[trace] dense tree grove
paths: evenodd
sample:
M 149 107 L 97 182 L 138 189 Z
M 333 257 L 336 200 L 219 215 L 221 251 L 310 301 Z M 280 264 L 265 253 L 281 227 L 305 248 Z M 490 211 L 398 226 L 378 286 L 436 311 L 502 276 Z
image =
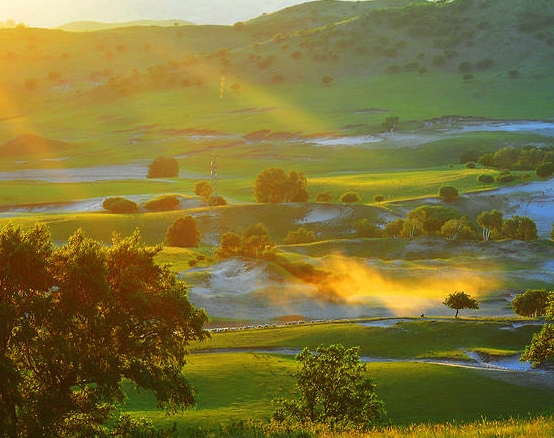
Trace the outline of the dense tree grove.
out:
M 184 377 L 185 349 L 189 342 L 206 338 L 209 334 L 202 328 L 207 319 L 204 311 L 196 308 L 188 301 L 186 286 L 166 267 L 156 265 L 153 258 L 162 249 L 141 246 L 138 231 L 126 238 L 115 236 L 109 247 L 88 237 L 80 230 L 76 231 L 62 247 L 54 247 L 47 227 L 37 225 L 28 231 L 9 224 L 0 231 L 0 436 L 9 438 L 106 437 L 110 434 L 106 425 L 116 413 L 116 405 L 123 400 L 122 379 L 128 379 L 138 387 L 153 391 L 159 406 L 171 411 L 192 406 L 195 393 Z
M 277 401 L 278 406 L 273 418 L 278 421 L 307 422 L 352 425 L 368 428 L 380 422 L 385 414 L 384 403 L 378 399 L 373 381 L 367 375 L 366 365 L 360 361 L 359 347 L 346 348 L 339 344 L 328 346 L 319 346 L 314 353 L 306 347 L 296 358 L 302 365 L 294 374 L 300 394 L 299 398 L 295 400 L 285 400 L 281 399 Z
M 256 199 L 258 203 L 271 203 L 294 202 L 306 202 L 309 198 L 307 190 L 307 180 L 304 172 L 291 171 L 287 174 L 283 169 L 271 167 L 260 172 L 256 178 L 254 192 Z
M 477 162 L 486 167 L 490 167 L 502 170 L 536 170 L 546 163 L 550 163 L 554 162 L 554 149 L 551 147 L 526 146 L 522 148 L 506 147 L 493 152 L 489 152 L 481 153 L 475 150 L 467 151 L 460 156 L 460 163 Z

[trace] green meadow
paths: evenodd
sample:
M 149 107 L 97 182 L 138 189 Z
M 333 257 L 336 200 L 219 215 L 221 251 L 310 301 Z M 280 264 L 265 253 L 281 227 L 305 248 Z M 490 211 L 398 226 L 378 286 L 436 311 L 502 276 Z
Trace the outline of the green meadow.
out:
M 236 317 L 210 314 L 210 329 L 257 324 L 266 328 L 213 332 L 210 340 L 190 346 L 186 373 L 198 394 L 196 408 L 170 416 L 156 409 L 154 395 L 127 387 L 128 398 L 119 409 L 185 436 L 294 436 L 290 431 L 267 429 L 276 398 L 296 396 L 294 352 L 326 343 L 360 347 L 393 426 L 359 435 L 370 437 L 540 437 L 554 435 L 552 370 L 518 371 L 454 365 L 475 365 L 474 354 L 492 361 L 518 357 L 538 329 L 513 315 L 509 299 L 528 288 L 551 290 L 551 268 L 554 246 L 551 240 L 482 242 L 360 237 L 353 231 L 363 219 L 381 226 L 424 204 L 452 206 L 474 221 L 481 211 L 497 209 L 511 215 L 517 212 L 510 194 L 497 195 L 495 191 L 548 182 L 531 170 L 512 170 L 515 180 L 507 184 L 478 182 L 479 175 L 499 176 L 501 169 L 460 163 L 464 152 L 492 153 L 503 148 L 554 148 L 554 136 L 543 130 L 465 129 L 487 123 L 548 122 L 554 121 L 552 68 L 554 34 L 547 19 L 554 17 L 552 1 L 506 0 L 435 2 L 399 0 L 348 1 L 311 1 L 233 26 L 129 26 L 86 32 L 32 28 L 0 29 L 0 227 L 11 221 L 27 228 L 38 222 L 49 226 L 54 244 L 62 244 L 78 229 L 108 245 L 114 232 L 127 236 L 137 229 L 146 245 L 164 245 L 166 229 L 181 216 L 194 215 L 202 237 L 199 248 L 164 247 L 156 257 L 185 279 L 191 288 L 210 287 L 214 269 L 223 269 L 214 254 L 222 234 L 263 223 L 284 258 L 316 265 L 348 260 L 347 269 L 372 265 L 374 277 L 362 276 L 362 283 L 377 283 L 378 272 L 393 279 L 376 286 L 383 295 L 403 286 L 406 300 L 432 299 L 438 314 L 416 319 L 411 309 L 407 319 L 389 327 L 370 327 L 344 313 L 338 320 L 285 325 L 261 312 L 256 321 L 240 317 L 241 306 L 276 306 L 272 293 L 282 294 L 292 284 L 291 275 L 273 264 L 266 268 L 268 287 L 246 293 L 252 278 L 213 300 L 236 305 Z M 306 172 L 309 203 L 257 204 L 254 194 L 255 177 L 267 167 Z M 445 315 L 441 299 L 457 286 L 478 290 L 482 314 L 457 320 Z M 217 161 L 217 191 L 228 205 L 208 208 L 193 192 L 196 181 L 211 181 L 211 163 Z M 177 157 L 180 177 L 147 179 L 147 166 L 157 156 Z M 105 198 L 119 196 L 138 199 L 139 213 L 111 214 L 98 207 Z M 165 212 L 146 212 L 144 202 L 164 194 L 176 194 L 187 207 Z M 302 226 L 316 234 L 315 243 L 284 245 L 287 233 Z M 454 204 L 439 203 L 438 191 L 441 186 L 455 186 L 462 197 Z M 283 306 L 283 320 L 303 321 L 309 318 Z M 341 431 L 316 430 L 302 436 L 340 437 Z M 361 200 L 351 204 L 340 203 L 341 194 L 355 191 Z M 103 166 L 110 166 L 122 176 L 103 177 Z M 391 116 L 399 119 L 392 133 L 384 127 Z M 314 202 L 321 192 L 332 195 L 329 203 Z M 314 298 L 315 309 L 337 304 Z M 259 265 L 243 260 L 241 273 Z M 372 312 L 391 310 L 374 304 Z M 356 288 L 347 284 L 344 296 Z M 517 195 L 524 206 L 526 193 Z

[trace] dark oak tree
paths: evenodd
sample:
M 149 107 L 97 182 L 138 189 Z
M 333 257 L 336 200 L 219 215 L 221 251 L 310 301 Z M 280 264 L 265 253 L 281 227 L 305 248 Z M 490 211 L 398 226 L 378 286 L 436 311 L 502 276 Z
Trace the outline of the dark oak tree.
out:
M 198 247 L 200 240 L 200 232 L 195 218 L 189 215 L 187 216 L 178 218 L 167 229 L 165 237 L 168 246 L 179 247 Z
M 37 226 L 28 232 L 9 224 L 0 233 L 0 436 L 11 438 L 20 437 L 63 437 L 108 436 L 107 422 L 113 419 L 117 404 L 123 400 L 122 379 L 128 379 L 138 387 L 153 391 L 160 408 L 174 411 L 194 405 L 194 391 L 183 374 L 185 348 L 192 340 L 202 340 L 209 335 L 202 327 L 207 319 L 205 312 L 194 307 L 188 300 L 186 286 L 165 266 L 155 265 L 154 258 L 162 247 L 142 247 L 138 231 L 125 239 L 115 235 L 109 247 L 86 236 L 82 230 L 75 232 L 64 246 L 55 248 L 45 226 Z

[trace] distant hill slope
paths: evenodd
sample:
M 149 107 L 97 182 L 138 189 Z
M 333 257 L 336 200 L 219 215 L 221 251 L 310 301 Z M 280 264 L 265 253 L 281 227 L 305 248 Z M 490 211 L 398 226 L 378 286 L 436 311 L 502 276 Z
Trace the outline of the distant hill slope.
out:
M 135 21 L 112 23 L 107 23 L 92 21 L 79 21 L 68 23 L 58 27 L 57 29 L 73 32 L 77 32 L 100 31 L 125 27 L 148 26 L 154 26 L 165 27 L 189 25 L 195 25 L 194 23 L 183 20 L 135 20 Z

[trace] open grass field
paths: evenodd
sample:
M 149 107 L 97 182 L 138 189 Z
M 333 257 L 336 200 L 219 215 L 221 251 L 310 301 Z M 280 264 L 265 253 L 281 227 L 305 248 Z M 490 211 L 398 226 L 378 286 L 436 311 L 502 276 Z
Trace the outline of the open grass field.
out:
M 368 372 L 377 385 L 377 393 L 385 401 L 389 420 L 396 426 L 409 426 L 415 424 L 466 423 L 484 420 L 502 420 L 502 424 L 511 419 L 552 414 L 551 388 L 542 381 L 544 375 L 535 373 L 459 367 L 411 361 L 426 358 L 472 361 L 461 350 L 482 351 L 498 357 L 519 353 L 537 327 L 527 326 L 508 330 L 514 321 L 463 320 L 454 322 L 446 319 L 434 321 L 411 320 L 386 327 L 363 326 L 361 322 L 327 324 L 292 325 L 271 329 L 255 329 L 213 334 L 213 338 L 198 346 L 201 350 L 192 349 L 185 369 L 190 380 L 198 391 L 198 404 L 195 410 L 170 417 L 152 412 L 153 398 L 147 394 L 129 394 L 129 399 L 123 408 L 137 417 L 144 416 L 154 419 L 155 424 L 170 426 L 175 424 L 178 430 L 196 429 L 200 427 L 217 429 L 220 425 L 246 419 L 264 420 L 270 417 L 275 408 L 272 400 L 281 397 L 288 398 L 295 397 L 295 386 L 292 374 L 298 365 L 291 354 L 283 353 L 287 348 L 291 353 L 306 346 L 313 348 L 318 345 L 340 342 L 347 346 L 360 345 L 362 357 L 377 357 L 368 364 Z

